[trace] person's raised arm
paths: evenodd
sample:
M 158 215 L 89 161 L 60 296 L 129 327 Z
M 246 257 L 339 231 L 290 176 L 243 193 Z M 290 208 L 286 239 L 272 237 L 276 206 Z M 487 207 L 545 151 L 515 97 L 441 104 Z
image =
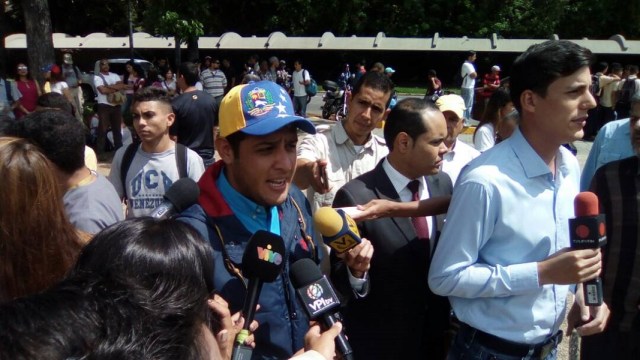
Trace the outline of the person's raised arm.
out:
M 356 206 L 360 212 L 354 212 L 352 218 L 357 221 L 367 220 L 385 217 L 406 217 L 433 216 L 446 213 L 448 209 L 451 200 L 451 196 L 441 196 L 418 201 L 404 202 L 400 202 L 382 199 L 374 199 L 363 205 Z

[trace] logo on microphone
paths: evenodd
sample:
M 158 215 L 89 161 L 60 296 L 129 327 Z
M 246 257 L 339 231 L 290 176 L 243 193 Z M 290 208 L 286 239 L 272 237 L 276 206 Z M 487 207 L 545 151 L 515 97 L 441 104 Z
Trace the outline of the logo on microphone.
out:
M 323 288 L 318 284 L 313 284 L 307 288 L 307 295 L 310 299 L 314 300 L 318 299 L 322 296 L 323 292 Z
M 281 254 L 277 252 L 272 250 L 272 246 L 270 244 L 265 248 L 261 247 L 257 247 L 258 258 L 265 261 L 276 265 L 280 265 L 282 262 L 283 258 Z

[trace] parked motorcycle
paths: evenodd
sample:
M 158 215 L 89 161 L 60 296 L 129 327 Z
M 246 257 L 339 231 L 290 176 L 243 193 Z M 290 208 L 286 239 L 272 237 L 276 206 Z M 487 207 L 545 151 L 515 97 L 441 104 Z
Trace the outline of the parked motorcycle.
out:
M 339 121 L 346 116 L 347 109 L 346 106 L 346 93 L 345 89 L 341 89 L 337 83 L 329 80 L 325 80 L 322 85 L 323 89 L 326 91 L 323 97 L 324 104 L 321 108 L 322 112 L 322 118 L 327 119 L 334 119 Z

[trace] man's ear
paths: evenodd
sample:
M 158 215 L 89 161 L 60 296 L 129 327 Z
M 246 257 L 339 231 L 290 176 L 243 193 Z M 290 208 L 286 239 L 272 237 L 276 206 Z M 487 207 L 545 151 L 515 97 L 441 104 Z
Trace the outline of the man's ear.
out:
M 167 114 L 167 126 L 170 127 L 172 126 L 175 121 L 175 113 L 171 112 L 172 113 Z
M 523 112 L 535 112 L 535 110 L 537 103 L 537 99 L 538 95 L 531 90 L 526 90 L 521 94 L 520 99 L 521 107 Z
M 394 141 L 394 149 L 397 149 L 399 152 L 403 153 L 409 150 L 413 146 L 411 137 L 405 132 L 401 132 L 396 135 L 396 137 Z
M 222 137 L 218 137 L 215 141 L 215 145 L 219 155 L 225 164 L 229 164 L 233 163 L 234 155 L 231 145 L 227 139 Z

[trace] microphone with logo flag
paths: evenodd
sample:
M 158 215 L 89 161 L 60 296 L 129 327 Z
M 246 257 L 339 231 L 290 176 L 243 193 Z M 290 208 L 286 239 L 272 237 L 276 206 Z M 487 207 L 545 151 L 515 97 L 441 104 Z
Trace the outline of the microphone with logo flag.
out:
M 575 218 L 569 220 L 571 247 L 574 249 L 590 249 L 603 247 L 606 243 L 606 235 L 605 214 L 599 214 L 599 206 L 597 196 L 591 192 L 581 192 L 576 197 L 574 201 Z M 603 301 L 603 296 L 602 283 L 600 277 L 593 279 L 583 283 L 583 287 L 585 298 L 585 304 L 592 306 L 602 305 Z
M 313 320 L 320 320 L 323 324 L 325 329 L 330 327 L 337 322 L 336 315 L 340 306 L 339 300 L 330 283 L 320 270 L 313 260 L 306 258 L 297 261 L 292 265 L 290 275 L 292 283 L 296 289 L 299 299 L 309 318 Z M 353 351 L 343 331 L 336 338 L 336 343 L 338 350 L 346 360 L 353 360 Z
M 274 282 L 281 272 L 284 264 L 284 260 L 283 256 L 285 252 L 284 242 L 281 236 L 275 234 L 264 230 L 259 230 L 251 236 L 245 250 L 242 260 L 242 276 L 248 280 L 247 294 L 243 306 L 242 315 L 245 321 L 243 328 L 236 336 L 231 359 L 236 360 L 247 360 L 251 358 L 252 352 L 252 348 L 243 344 L 249 334 L 249 327 L 255 316 L 257 302 L 260 294 L 263 283 Z
M 189 178 L 181 178 L 173 183 L 165 193 L 163 202 L 154 209 L 150 216 L 159 219 L 164 219 L 181 212 L 187 208 L 197 203 L 200 191 L 198 186 L 195 181 Z
M 315 213 L 313 217 L 315 226 L 322 235 L 325 243 L 338 253 L 343 253 L 358 245 L 362 241 L 355 221 L 341 209 L 335 209 L 328 207 L 320 207 Z

